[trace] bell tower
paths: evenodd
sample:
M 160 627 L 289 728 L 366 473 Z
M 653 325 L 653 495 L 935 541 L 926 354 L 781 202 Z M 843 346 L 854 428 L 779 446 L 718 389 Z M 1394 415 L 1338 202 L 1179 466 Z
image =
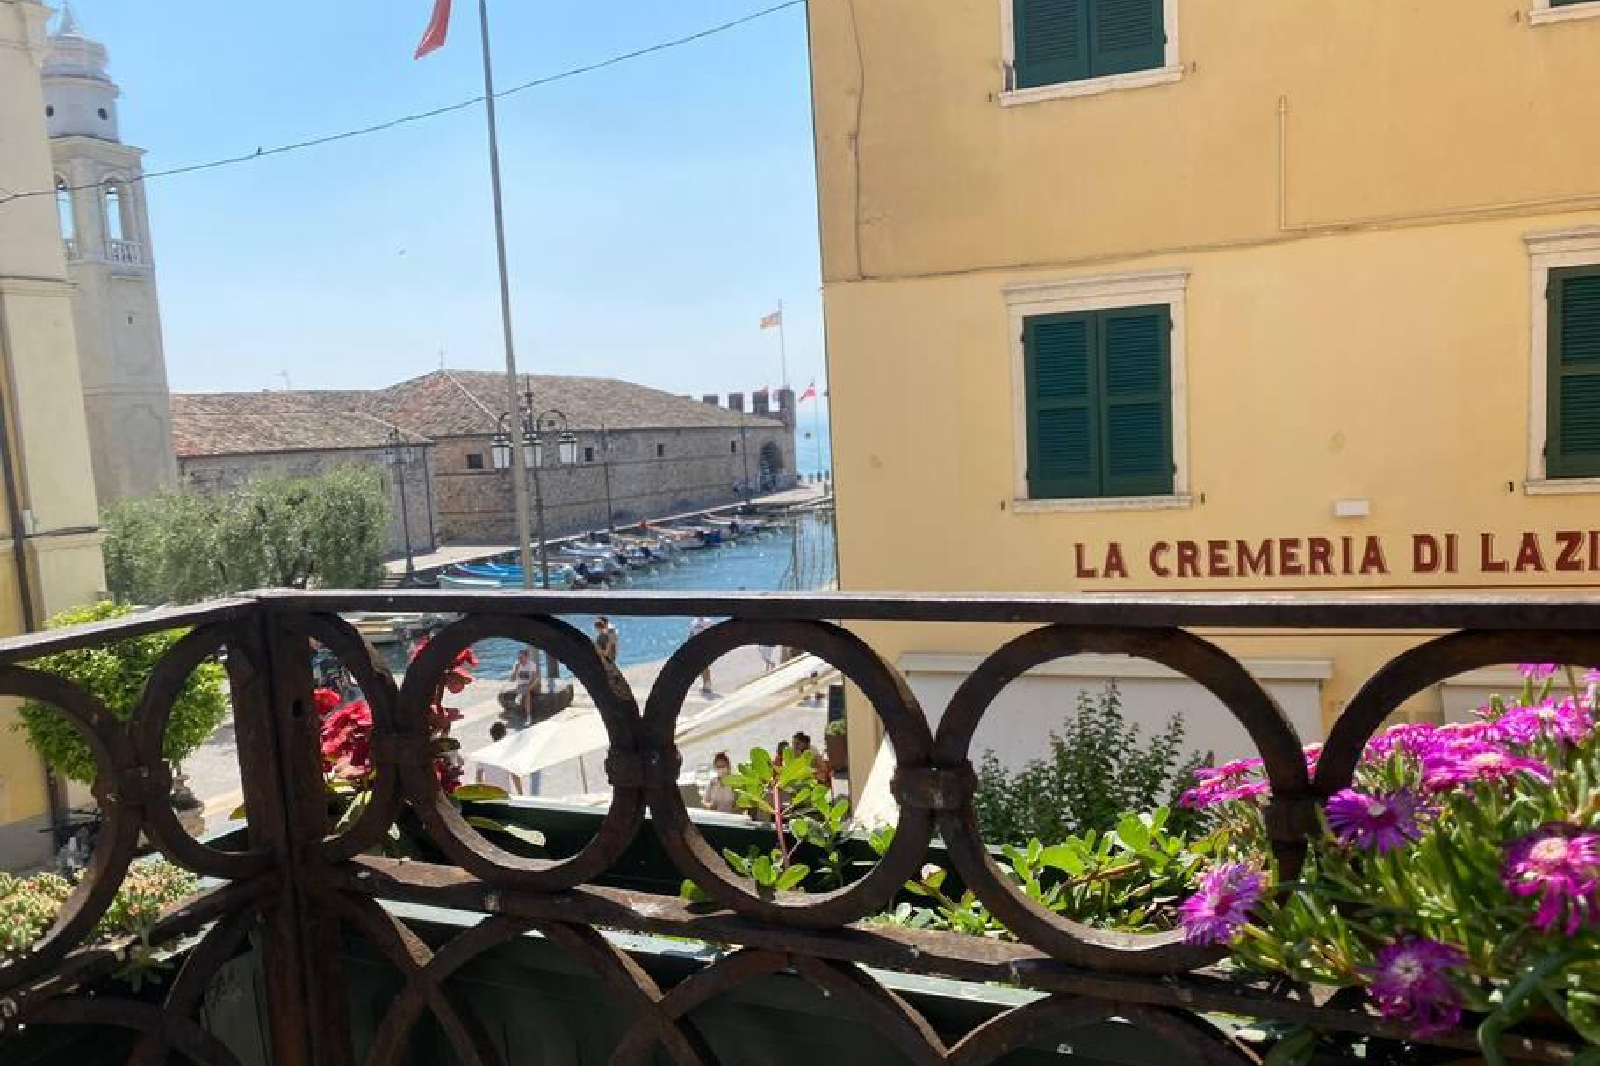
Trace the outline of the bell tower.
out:
M 57 191 L 57 206 L 71 279 L 75 285 L 74 314 L 97 495 L 102 505 L 155 492 L 176 483 L 165 360 L 142 165 L 143 150 L 121 143 L 118 119 L 119 88 L 107 74 L 107 48 L 85 35 L 69 0 L 64 0 L 59 24 L 51 37 L 41 76 Z

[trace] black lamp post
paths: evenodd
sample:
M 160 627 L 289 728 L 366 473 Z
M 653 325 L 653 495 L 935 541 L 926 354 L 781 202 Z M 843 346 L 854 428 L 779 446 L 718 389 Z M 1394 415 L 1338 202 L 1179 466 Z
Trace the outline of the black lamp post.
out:
M 391 427 L 388 438 L 388 457 L 393 465 L 398 487 L 406 566 L 402 584 L 409 587 L 417 584 L 413 546 L 409 522 L 409 512 L 407 490 L 407 468 L 415 459 L 414 448 L 405 442 L 398 427 Z
M 509 426 L 514 416 L 519 423 L 522 436 L 524 465 L 533 474 L 536 529 L 540 575 L 540 587 L 549 590 L 549 572 L 540 469 L 544 464 L 544 432 L 553 434 L 555 462 L 568 466 L 576 461 L 577 438 L 570 430 L 567 416 L 556 408 L 534 415 L 533 398 L 530 390 L 525 392 L 519 411 L 502 413 L 497 421 L 497 430 L 490 447 L 496 470 L 508 470 L 513 460 Z M 524 569 L 524 588 L 533 588 L 532 576 Z
M 610 458 L 611 444 L 608 431 L 603 420 L 600 424 L 599 446 L 601 451 L 607 514 L 607 524 L 608 532 L 615 534 L 614 513 L 610 467 Z

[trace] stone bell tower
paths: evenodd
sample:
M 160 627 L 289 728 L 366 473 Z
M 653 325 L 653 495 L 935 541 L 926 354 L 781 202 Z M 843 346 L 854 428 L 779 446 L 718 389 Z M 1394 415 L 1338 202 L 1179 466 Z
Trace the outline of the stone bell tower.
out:
M 97 496 L 102 504 L 153 493 L 176 483 L 176 465 L 172 447 L 168 387 L 142 165 L 143 150 L 121 143 L 118 126 L 119 89 L 107 73 L 107 50 L 83 33 L 69 0 L 65 0 L 42 71 L 47 126 L 55 169 L 58 210 L 71 278 L 75 285 L 74 313 Z

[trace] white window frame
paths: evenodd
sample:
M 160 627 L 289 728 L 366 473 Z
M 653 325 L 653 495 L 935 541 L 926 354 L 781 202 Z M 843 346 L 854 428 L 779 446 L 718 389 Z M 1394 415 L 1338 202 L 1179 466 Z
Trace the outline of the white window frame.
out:
M 1018 514 L 1061 512 L 1153 510 L 1192 507 L 1189 485 L 1187 389 L 1186 297 L 1189 272 L 1182 268 L 1038 282 L 1017 282 L 1003 287 L 1008 313 L 1014 438 L 1012 512 Z M 1172 331 L 1169 345 L 1173 479 L 1172 494 L 1125 497 L 1033 498 L 1029 495 L 1026 380 L 1023 335 L 1025 319 L 1039 315 L 1086 312 L 1165 304 L 1169 310 Z
M 1529 11 L 1528 20 L 1531 25 L 1539 25 L 1600 17 L 1600 0 L 1569 5 L 1553 6 L 1549 0 L 1532 0 L 1532 6 Z
M 1600 265 L 1600 224 L 1571 229 L 1530 234 L 1525 237 L 1530 257 L 1530 288 L 1531 332 L 1529 374 L 1530 390 L 1527 475 L 1523 490 L 1529 495 L 1559 495 L 1600 493 L 1600 477 L 1548 478 L 1546 466 L 1545 447 L 1548 425 L 1549 389 L 1549 322 L 1548 289 L 1551 271 L 1558 268 Z M 1600 1 L 1591 5 L 1600 10 Z
M 1163 66 L 1156 68 L 1020 89 L 1013 87 L 1015 64 L 1014 6 L 1017 0 L 999 0 L 1001 9 L 1002 56 L 1001 85 L 997 98 L 1001 106 L 1009 107 L 1056 99 L 1097 95 L 1109 92 L 1175 83 L 1184 75 L 1179 48 L 1179 0 L 1163 0 L 1163 20 L 1166 39 Z

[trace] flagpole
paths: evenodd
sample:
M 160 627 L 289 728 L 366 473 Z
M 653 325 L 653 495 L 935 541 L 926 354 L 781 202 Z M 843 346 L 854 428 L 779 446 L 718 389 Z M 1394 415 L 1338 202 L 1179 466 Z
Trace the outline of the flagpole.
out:
M 781 298 L 778 302 L 778 323 L 780 344 L 781 387 L 786 390 L 790 387 L 787 376 L 786 359 L 786 325 L 784 319 L 784 312 L 783 303 Z
M 817 467 L 816 472 L 819 480 L 823 473 L 821 440 L 820 435 L 820 399 L 819 395 L 812 395 L 813 407 L 813 430 L 815 442 Z
M 510 476 L 516 532 L 524 589 L 535 588 L 524 452 L 520 396 L 517 389 L 518 375 L 511 315 L 511 301 L 496 112 L 487 0 L 479 0 L 481 52 L 488 135 L 488 145 L 500 296 L 500 310 L 506 370 L 506 384 L 510 445 Z

